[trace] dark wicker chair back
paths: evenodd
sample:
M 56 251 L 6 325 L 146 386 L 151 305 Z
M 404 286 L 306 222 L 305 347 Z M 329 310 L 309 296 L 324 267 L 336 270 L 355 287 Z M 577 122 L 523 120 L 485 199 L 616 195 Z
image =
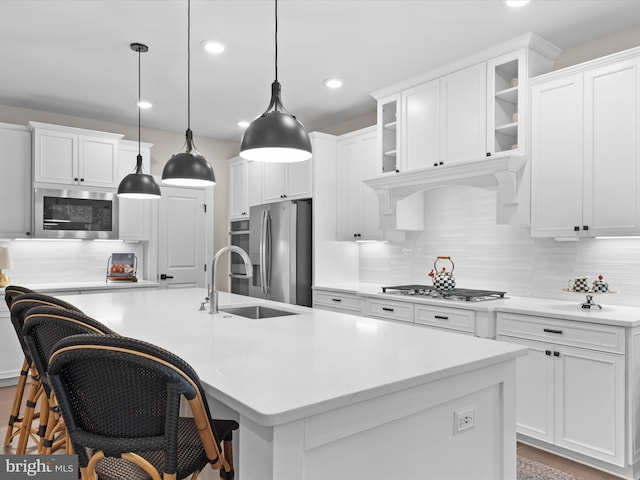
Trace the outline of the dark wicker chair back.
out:
M 83 478 L 92 479 L 97 471 L 100 478 L 124 478 L 131 480 L 155 478 L 150 472 L 155 472 L 160 477 L 181 479 L 200 471 L 209 462 L 214 469 L 220 469 L 221 478 L 233 479 L 231 440 L 232 430 L 239 428 L 237 422 L 230 420 L 212 420 L 205 396 L 196 373 L 184 360 L 161 348 L 135 339 L 111 335 L 102 336 L 79 335 L 62 339 L 56 346 L 50 360 L 49 375 L 75 450 L 78 454 Z M 194 417 L 179 417 L 180 397 L 186 397 Z M 223 454 L 220 445 L 221 439 L 224 443 Z
M 28 288 L 20 286 L 14 285 L 8 285 L 5 289 L 5 301 L 9 310 L 11 307 L 11 303 L 15 297 L 23 294 L 32 293 L 36 293 L 36 292 Z
M 31 354 L 24 338 L 23 328 L 26 317 L 30 309 L 41 306 L 45 306 L 72 311 L 81 312 L 78 308 L 64 301 L 52 296 L 36 293 L 26 293 L 21 295 L 16 296 L 12 299 L 10 309 L 11 319 L 13 326 L 26 358 L 31 362 Z
M 59 340 L 73 335 L 84 334 L 104 335 L 116 333 L 100 322 L 80 312 L 52 306 L 36 306 L 28 309 L 23 328 L 23 335 L 48 397 L 50 393 L 50 388 L 47 380 L 49 359 L 55 345 Z

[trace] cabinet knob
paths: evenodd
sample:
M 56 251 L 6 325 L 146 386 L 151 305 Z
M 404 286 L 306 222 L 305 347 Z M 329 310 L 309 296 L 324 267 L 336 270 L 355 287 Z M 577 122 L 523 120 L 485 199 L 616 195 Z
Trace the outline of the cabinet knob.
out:
M 583 225 L 583 231 L 587 231 L 589 230 L 589 226 L 587 225 Z
M 396 168 L 395 171 L 395 173 L 399 173 L 400 172 L 399 169 Z
M 75 183 L 76 182 L 80 179 L 76 177 L 74 179 Z
M 578 226 L 574 226 L 574 231 L 578 232 L 579 230 L 580 232 L 580 227 Z
M 550 350 L 546 350 L 545 353 L 545 355 L 550 356 L 551 356 L 552 352 Z
M 445 162 L 441 161 L 440 160 L 439 165 L 443 165 L 443 163 Z
M 84 178 L 80 178 L 80 181 L 83 182 L 86 180 Z
M 436 162 L 432 165 L 435 167 L 439 166 L 438 165 L 438 163 Z
M 486 152 L 486 156 L 489 157 L 492 155 L 491 152 Z
M 560 356 L 560 352 L 556 351 L 554 351 L 553 354 L 555 357 L 559 357 Z

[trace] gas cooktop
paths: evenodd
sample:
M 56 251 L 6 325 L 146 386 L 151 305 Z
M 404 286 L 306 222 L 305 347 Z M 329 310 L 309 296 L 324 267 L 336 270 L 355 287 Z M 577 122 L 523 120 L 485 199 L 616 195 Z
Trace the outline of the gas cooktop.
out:
M 483 301 L 503 298 L 506 292 L 485 290 L 456 288 L 446 291 L 442 291 L 436 290 L 433 286 L 421 285 L 403 285 L 401 286 L 390 286 L 382 287 L 382 293 L 401 295 L 412 295 L 461 301 Z

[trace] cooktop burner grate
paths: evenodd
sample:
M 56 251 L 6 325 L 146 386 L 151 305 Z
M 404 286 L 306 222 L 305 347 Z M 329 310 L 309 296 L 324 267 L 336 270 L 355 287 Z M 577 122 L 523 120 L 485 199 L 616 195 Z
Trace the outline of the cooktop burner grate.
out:
M 390 286 L 382 287 L 382 293 L 392 294 L 415 295 L 463 301 L 480 301 L 504 298 L 506 292 L 487 290 L 455 288 L 453 290 L 443 291 L 436 290 L 433 286 L 423 285 L 402 285 L 400 286 Z

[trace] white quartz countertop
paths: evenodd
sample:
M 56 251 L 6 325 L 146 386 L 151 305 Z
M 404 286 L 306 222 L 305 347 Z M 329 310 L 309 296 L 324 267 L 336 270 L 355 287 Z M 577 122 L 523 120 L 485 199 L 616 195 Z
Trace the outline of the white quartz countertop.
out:
M 64 292 L 100 290 L 114 290 L 138 288 L 151 288 L 158 287 L 160 283 L 146 280 L 139 280 L 135 282 L 115 281 L 117 282 L 106 282 L 104 281 L 65 282 L 61 283 L 27 283 L 18 285 L 43 293 L 56 292 Z M 4 294 L 4 288 L 0 288 L 0 293 Z
M 365 284 L 352 283 L 333 286 L 315 286 L 314 290 L 328 290 L 356 294 L 362 297 L 371 297 L 395 301 L 418 303 L 487 312 L 509 312 L 567 320 L 630 327 L 640 326 L 640 307 L 607 305 L 607 297 L 613 294 L 593 294 L 593 301 L 597 304 L 602 304 L 602 309 L 597 308 L 583 309 L 580 305 L 586 301 L 586 294 L 574 294 L 575 301 L 571 301 L 526 297 L 513 297 L 507 295 L 502 299 L 473 302 L 456 301 L 418 296 L 383 294 L 379 284 Z
M 119 333 L 159 345 L 182 357 L 195 368 L 209 393 L 240 413 L 263 425 L 273 426 L 472 370 L 510 360 L 527 353 L 525 348 L 510 344 L 428 329 L 420 329 L 395 323 L 268 301 L 220 292 L 219 307 L 262 304 L 299 314 L 257 320 L 221 313 L 212 315 L 198 309 L 206 293 L 205 289 L 176 289 L 172 290 L 139 290 L 61 297 Z

